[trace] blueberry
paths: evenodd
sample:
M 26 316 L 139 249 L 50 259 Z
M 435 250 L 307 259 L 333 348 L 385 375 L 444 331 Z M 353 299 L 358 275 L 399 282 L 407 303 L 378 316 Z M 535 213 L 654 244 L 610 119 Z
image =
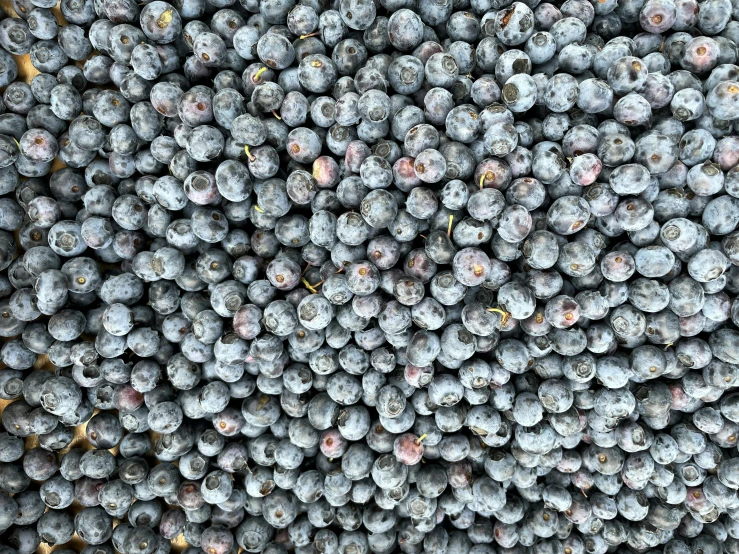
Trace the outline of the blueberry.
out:
M 58 23 L 49 1 L 16 0 L 0 28 L 1 135 L 0 297 L 2 332 L 0 394 L 5 400 L 2 465 L 8 545 L 22 554 L 78 535 L 92 549 L 151 554 L 182 534 L 192 549 L 227 554 L 235 548 L 284 554 L 284 535 L 296 551 L 355 552 L 402 550 L 487 552 L 494 541 L 504 550 L 599 552 L 616 549 L 712 552 L 732 547 L 733 466 L 722 450 L 737 444 L 732 369 L 737 360 L 736 183 L 736 30 L 728 0 L 649 0 L 523 4 L 343 0 L 331 6 L 276 0 L 243 3 L 244 13 L 223 2 L 63 2 Z M 59 464 L 54 453 L 73 445 L 71 427 L 84 424 L 91 451 L 72 449 Z M 26 85 L 12 57 L 28 54 L 39 74 Z M 20 437 L 38 436 L 38 447 L 24 454 Z M 47 355 L 57 372 L 36 371 Z

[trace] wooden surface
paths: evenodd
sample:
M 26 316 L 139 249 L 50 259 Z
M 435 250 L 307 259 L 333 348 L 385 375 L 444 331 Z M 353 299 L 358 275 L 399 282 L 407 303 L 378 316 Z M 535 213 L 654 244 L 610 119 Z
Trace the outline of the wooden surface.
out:
M 18 79 L 30 83 L 34 76 L 40 73 L 31 63 L 30 56 L 26 54 L 21 56 L 13 56 L 18 66 Z M 74 448 L 93 449 L 92 445 L 86 440 L 86 424 L 75 427 L 72 441 L 68 447 L 58 453 L 63 454 Z M 87 544 L 75 534 L 70 542 L 51 547 L 43 542 L 37 550 L 38 554 L 48 554 L 53 551 L 62 548 L 71 548 L 79 553 Z M 54 367 L 46 355 L 39 355 L 33 369 L 38 370 L 54 371 Z M 182 534 L 177 537 L 171 541 L 172 552 L 178 553 L 188 546 Z M 14 10 L 10 0 L 0 0 L 0 8 L 7 17 L 18 17 Z M 38 440 L 36 436 L 32 436 L 25 439 L 25 446 L 26 450 L 32 449 L 38 446 Z M 57 6 L 51 9 L 61 26 L 66 24 L 60 12 L 59 3 Z M 66 166 L 57 157 L 52 164 L 51 173 Z M 75 501 L 68 510 L 75 514 L 83 508 Z M 4 409 L 11 401 L 0 399 L 0 418 Z M 158 438 L 157 433 L 150 432 L 153 446 Z M 114 454 L 118 454 L 118 448 L 109 449 Z M 115 519 L 114 525 L 118 524 L 119 520 Z M 0 369 L 5 365 L 0 363 Z M 77 64 L 82 67 L 83 62 Z M 93 413 L 99 413 L 97 409 Z M 35 486 L 41 484 L 36 482 Z

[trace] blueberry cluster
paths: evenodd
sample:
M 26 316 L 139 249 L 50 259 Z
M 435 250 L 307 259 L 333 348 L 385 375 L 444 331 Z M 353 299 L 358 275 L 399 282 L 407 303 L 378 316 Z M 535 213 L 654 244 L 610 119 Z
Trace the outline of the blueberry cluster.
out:
M 74 535 L 85 545 L 79 554 L 169 554 L 172 539 L 187 542 L 185 554 L 601 554 L 739 554 L 739 65 L 739 0 L 255 0 L 60 0 L 12 0 L 17 17 L 0 20 L 0 332 L 0 399 L 5 400 L 0 438 L 0 554 L 33 554 L 43 543 L 67 554 Z M 27 83 L 19 79 L 15 57 L 27 55 L 38 73 Z M 86 444 L 73 444 L 74 430 L 83 425 Z

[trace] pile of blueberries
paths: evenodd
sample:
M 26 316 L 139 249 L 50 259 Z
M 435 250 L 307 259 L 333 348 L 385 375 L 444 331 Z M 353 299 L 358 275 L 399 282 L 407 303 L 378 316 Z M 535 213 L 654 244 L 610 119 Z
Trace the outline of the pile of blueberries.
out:
M 0 437 L 0 554 L 30 554 L 52 546 L 57 554 L 109 554 L 169 554 L 173 540 L 188 554 L 739 554 L 739 0 L 172 0 L 60 0 L 11 0 L 15 16 L 0 20 L 0 399 L 5 402 Z M 27 55 L 38 73 L 28 83 L 20 79 L 16 60 Z M 81 425 L 86 441 L 74 441 Z

